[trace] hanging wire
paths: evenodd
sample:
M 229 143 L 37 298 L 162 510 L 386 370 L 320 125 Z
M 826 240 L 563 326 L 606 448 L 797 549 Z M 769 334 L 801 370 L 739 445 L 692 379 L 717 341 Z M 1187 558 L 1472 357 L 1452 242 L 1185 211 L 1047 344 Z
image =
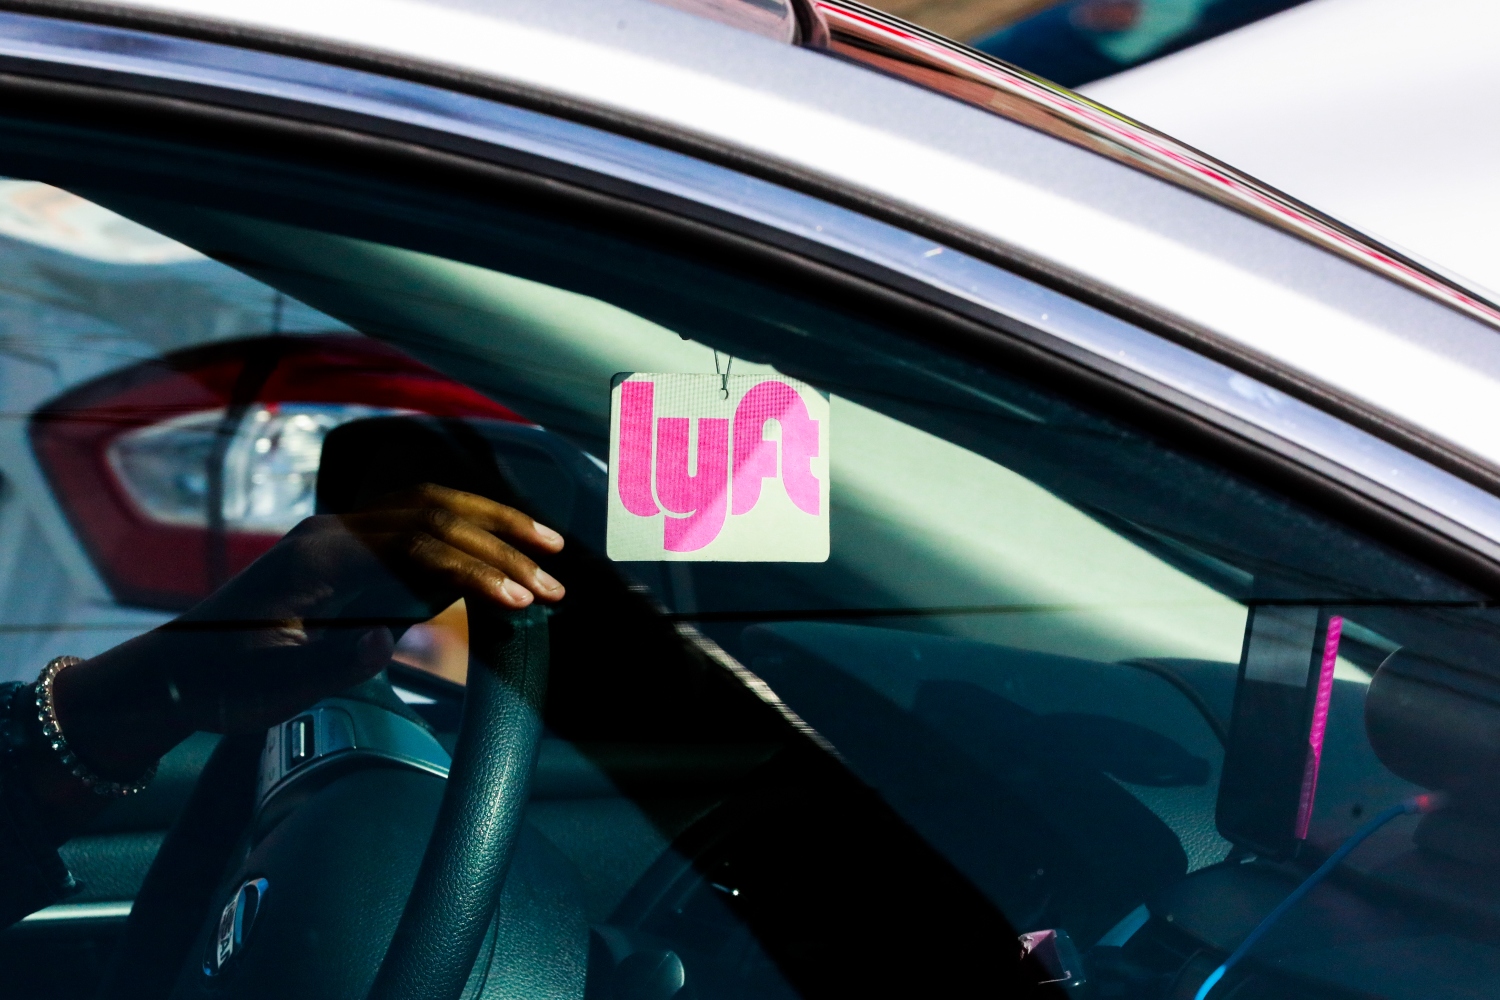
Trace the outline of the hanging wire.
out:
M 732 355 L 725 354 L 726 359 L 722 373 L 720 369 L 719 352 L 713 348 L 713 352 L 715 367 L 715 373 L 720 375 L 721 381 L 721 390 L 726 401 L 729 397 L 729 392 L 727 386 L 727 380 L 730 375 L 732 367 L 733 359 Z

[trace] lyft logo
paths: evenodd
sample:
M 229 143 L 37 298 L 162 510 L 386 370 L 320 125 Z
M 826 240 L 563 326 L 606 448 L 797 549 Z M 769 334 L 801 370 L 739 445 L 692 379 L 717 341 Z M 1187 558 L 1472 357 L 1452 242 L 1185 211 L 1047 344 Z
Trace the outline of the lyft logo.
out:
M 635 374 L 618 378 L 612 390 L 607 554 L 615 560 L 779 561 L 821 562 L 828 558 L 828 400 L 805 384 L 779 375 Z

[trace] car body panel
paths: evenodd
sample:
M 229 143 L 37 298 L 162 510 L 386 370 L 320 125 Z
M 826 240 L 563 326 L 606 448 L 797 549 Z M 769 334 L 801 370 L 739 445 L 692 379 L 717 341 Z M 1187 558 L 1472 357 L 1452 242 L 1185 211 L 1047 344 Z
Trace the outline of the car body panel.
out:
M 847 0 L 820 0 L 818 7 L 831 26 L 831 49 L 843 56 L 941 92 L 1158 176 L 1304 239 L 1491 324 L 1500 322 L 1500 312 L 1489 297 L 1460 287 L 1415 262 L 1218 160 L 1092 101 L 1012 67 L 923 32 Z

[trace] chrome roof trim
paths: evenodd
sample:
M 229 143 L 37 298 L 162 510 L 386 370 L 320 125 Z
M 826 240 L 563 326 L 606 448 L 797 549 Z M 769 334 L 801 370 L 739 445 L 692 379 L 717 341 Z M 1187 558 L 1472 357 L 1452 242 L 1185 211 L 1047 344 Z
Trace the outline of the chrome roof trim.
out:
M 852 0 L 814 0 L 832 32 L 833 48 L 838 50 L 841 33 L 881 39 L 909 55 L 971 84 L 981 84 L 997 93 L 987 100 L 977 100 L 933 87 L 955 99 L 1093 151 L 1207 197 L 1220 204 L 1303 239 L 1499 329 L 1500 307 L 1479 293 L 1210 156 L 1107 107 L 1030 73 Z M 1029 114 L 1013 107 L 1016 99 L 1029 106 Z
M 1350 475 L 1368 496 L 1391 507 L 1422 508 L 1455 540 L 1500 552 L 1500 498 L 1306 403 L 1093 307 L 950 247 L 788 188 L 643 142 L 559 118 L 417 83 L 295 58 L 129 29 L 0 12 L 0 60 L 111 73 L 117 86 L 128 76 L 190 85 L 199 95 L 218 90 L 351 113 L 377 126 L 382 121 L 470 139 L 648 189 L 773 229 L 925 286 L 948 298 L 1021 323 L 1053 350 L 1141 384 L 1177 405 L 1196 404 L 1236 433 L 1272 438 L 1316 465 L 1324 462 Z

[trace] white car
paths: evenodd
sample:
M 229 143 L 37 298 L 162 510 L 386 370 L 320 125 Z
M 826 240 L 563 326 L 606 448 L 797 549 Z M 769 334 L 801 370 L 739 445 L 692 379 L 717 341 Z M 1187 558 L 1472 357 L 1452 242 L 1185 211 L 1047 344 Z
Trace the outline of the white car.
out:
M 1470 997 L 1496 992 L 1500 749 L 1500 307 L 1480 294 L 1208 157 L 1087 100 L 848 0 L 367 1 L 135 0 L 97 5 L 36 0 L 0 16 L 0 317 L 0 632 L 6 676 L 29 680 L 54 655 L 88 656 L 173 619 L 315 511 L 343 513 L 401 486 L 429 480 L 516 504 L 569 539 L 544 565 L 569 588 L 556 613 L 502 620 L 472 607 L 377 621 L 404 633 L 388 673 L 259 733 L 193 737 L 165 759 L 154 784 L 61 848 L 81 889 L 0 934 L 0 981 L 7 996 L 728 998 L 994 994 L 1111 997 Z M 319 627 L 371 627 L 357 600 Z M 253 631 L 285 623 L 230 619 L 190 627 Z

